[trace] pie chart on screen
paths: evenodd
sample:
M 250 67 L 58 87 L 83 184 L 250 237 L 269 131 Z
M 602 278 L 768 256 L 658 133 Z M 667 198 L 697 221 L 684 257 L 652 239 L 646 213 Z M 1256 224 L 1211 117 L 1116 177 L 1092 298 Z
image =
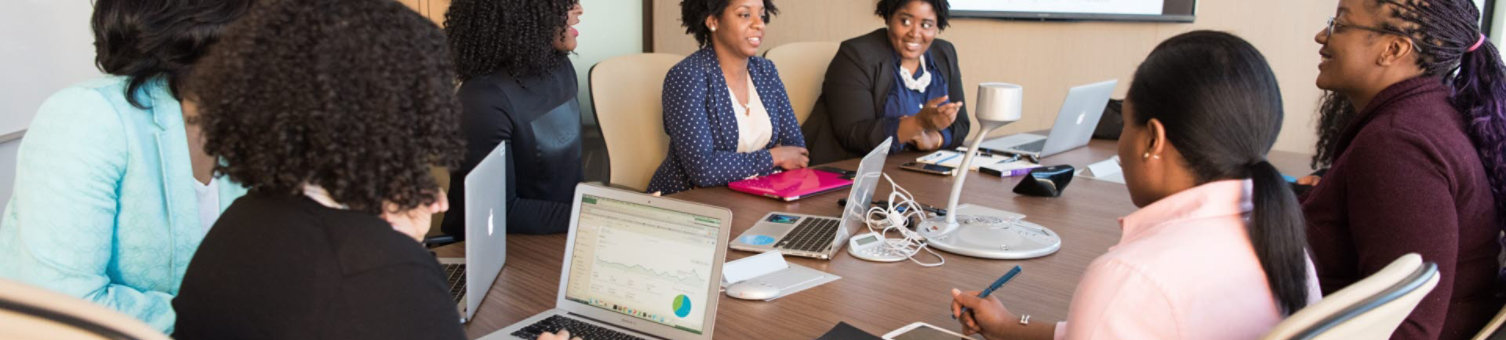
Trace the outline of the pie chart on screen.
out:
M 682 294 L 677 296 L 676 296 L 673 302 L 673 306 L 674 314 L 678 317 L 682 318 L 686 317 L 690 314 L 691 308 L 691 302 L 687 296 Z

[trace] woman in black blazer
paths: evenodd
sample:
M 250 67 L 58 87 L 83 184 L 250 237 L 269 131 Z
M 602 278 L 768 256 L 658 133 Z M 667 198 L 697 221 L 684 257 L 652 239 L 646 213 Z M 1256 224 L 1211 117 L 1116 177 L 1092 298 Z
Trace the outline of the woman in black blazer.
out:
M 947 0 L 883 0 L 878 2 L 876 13 L 885 20 L 887 27 L 843 42 L 827 70 L 821 96 L 803 127 L 812 165 L 862 156 L 888 138 L 896 139 L 890 153 L 908 149 L 926 151 L 959 146 L 968 135 L 970 124 L 962 104 L 965 94 L 954 45 L 934 36 L 948 26 L 949 6 Z
M 462 106 L 461 129 L 468 145 L 464 161 L 451 171 L 449 198 L 453 208 L 445 217 L 440 229 L 458 239 L 464 239 L 465 178 L 496 145 L 507 143 L 506 163 L 507 232 L 531 234 L 563 233 L 567 232 L 575 186 L 583 180 L 580 111 L 578 100 L 577 74 L 567 55 L 576 48 L 578 32 L 572 26 L 579 24 L 583 9 L 577 0 L 517 1 L 476 0 L 456 0 L 446 14 L 446 31 L 459 77 L 462 82 L 457 95 Z M 505 176 L 501 174 L 478 174 L 488 176 Z

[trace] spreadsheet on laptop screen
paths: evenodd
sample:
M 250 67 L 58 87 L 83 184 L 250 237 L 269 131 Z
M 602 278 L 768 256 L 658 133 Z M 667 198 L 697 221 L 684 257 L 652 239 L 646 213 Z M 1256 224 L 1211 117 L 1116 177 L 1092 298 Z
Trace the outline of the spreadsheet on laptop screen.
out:
M 696 334 L 702 334 L 706 324 L 705 309 L 710 293 L 713 265 L 716 255 L 721 221 L 715 218 L 589 195 L 582 195 L 565 296 L 568 300 L 665 325 Z

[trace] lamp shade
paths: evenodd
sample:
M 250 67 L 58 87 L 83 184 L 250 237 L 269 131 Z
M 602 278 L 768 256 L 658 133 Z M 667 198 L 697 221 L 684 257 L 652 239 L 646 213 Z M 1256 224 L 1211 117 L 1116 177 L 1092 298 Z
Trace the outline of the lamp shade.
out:
M 980 122 L 991 123 L 1010 123 L 1020 120 L 1022 115 L 1023 88 L 1016 84 L 993 82 L 979 84 L 978 92 L 978 104 L 975 108 L 974 114 Z

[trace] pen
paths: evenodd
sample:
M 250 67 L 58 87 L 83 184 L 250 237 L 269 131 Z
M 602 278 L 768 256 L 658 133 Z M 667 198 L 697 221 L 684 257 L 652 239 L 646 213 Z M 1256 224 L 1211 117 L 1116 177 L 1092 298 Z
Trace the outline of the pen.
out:
M 1001 276 L 988 287 L 979 293 L 976 297 L 983 298 L 987 298 L 996 290 L 1009 281 L 1015 276 L 1023 270 L 1020 266 L 1016 265 L 1013 269 Z M 967 307 L 962 307 L 959 312 L 958 315 L 971 313 L 971 309 Z M 955 315 L 952 319 L 956 319 Z

